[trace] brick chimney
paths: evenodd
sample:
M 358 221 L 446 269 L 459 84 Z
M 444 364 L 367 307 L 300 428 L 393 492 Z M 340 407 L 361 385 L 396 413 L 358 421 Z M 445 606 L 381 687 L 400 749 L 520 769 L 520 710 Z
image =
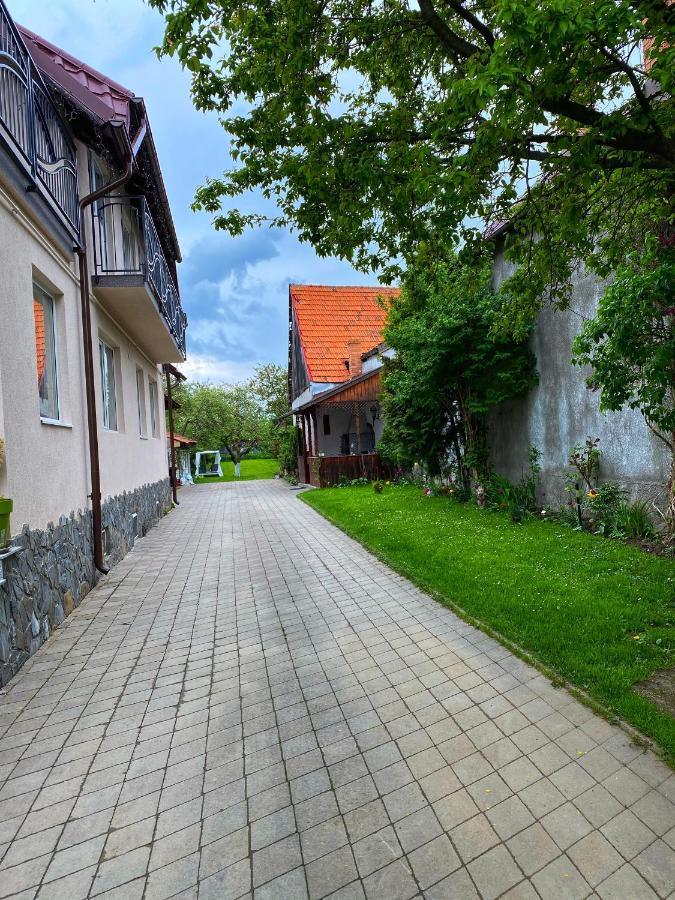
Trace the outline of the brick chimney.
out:
M 361 351 L 361 345 L 359 340 L 351 340 L 347 343 L 350 379 L 360 375 L 362 370 Z

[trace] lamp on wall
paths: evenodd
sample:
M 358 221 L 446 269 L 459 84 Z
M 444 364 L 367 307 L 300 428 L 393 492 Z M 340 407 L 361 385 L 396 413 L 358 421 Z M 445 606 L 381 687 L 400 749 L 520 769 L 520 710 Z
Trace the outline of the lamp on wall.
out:
M 372 416 L 373 424 L 379 417 L 379 408 L 377 404 L 373 404 L 370 408 L 370 411 Z

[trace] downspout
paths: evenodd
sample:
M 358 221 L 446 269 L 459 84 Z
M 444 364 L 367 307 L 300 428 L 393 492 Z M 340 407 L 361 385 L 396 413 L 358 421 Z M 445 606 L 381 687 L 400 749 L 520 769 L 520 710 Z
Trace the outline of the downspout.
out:
M 166 381 L 168 405 L 169 431 L 170 439 L 171 475 L 172 496 L 174 504 L 179 505 L 177 494 L 177 480 L 176 476 L 177 470 L 175 444 L 174 425 L 172 391 L 170 370 L 168 366 L 164 366 Z
M 91 482 L 91 493 L 94 557 L 95 566 L 102 574 L 107 574 L 109 569 L 105 564 L 104 557 L 102 527 L 100 467 L 99 460 L 98 427 L 94 378 L 89 280 L 84 212 L 92 203 L 126 184 L 132 176 L 134 169 L 134 153 L 127 139 L 128 158 L 124 174 L 97 190 L 90 193 L 80 200 L 80 241 L 75 250 L 78 255 L 85 377 Z

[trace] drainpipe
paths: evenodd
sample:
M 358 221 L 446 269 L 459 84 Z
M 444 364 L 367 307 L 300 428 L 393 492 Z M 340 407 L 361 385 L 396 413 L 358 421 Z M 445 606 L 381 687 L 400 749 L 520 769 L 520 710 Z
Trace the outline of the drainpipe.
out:
M 164 370 L 166 381 L 168 404 L 169 432 L 170 438 L 171 474 L 172 495 L 174 504 L 179 505 L 177 494 L 177 480 L 176 476 L 177 470 L 175 445 L 174 426 L 173 407 L 171 377 L 169 367 L 165 364 Z
M 91 481 L 91 494 L 93 531 L 94 561 L 96 568 L 105 575 L 110 569 L 105 565 L 102 534 L 101 492 L 98 435 L 98 427 L 94 378 L 89 280 L 84 212 L 92 203 L 127 183 L 134 172 L 134 153 L 124 129 L 128 153 L 125 173 L 97 190 L 90 193 L 80 200 L 80 244 L 75 248 L 79 262 L 80 292 L 85 376 Z

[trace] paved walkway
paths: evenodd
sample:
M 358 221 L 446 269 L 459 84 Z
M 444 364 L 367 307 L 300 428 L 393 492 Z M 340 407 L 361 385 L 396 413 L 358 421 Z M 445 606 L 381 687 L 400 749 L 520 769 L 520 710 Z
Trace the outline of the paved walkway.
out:
M 284 483 L 251 482 L 185 489 L 181 505 L 126 557 L 17 676 L 0 702 L 0 896 L 64 900 L 93 896 L 129 900 L 170 898 L 284 900 L 327 897 L 374 900 L 507 898 L 646 898 L 675 896 L 675 774 L 493 641 L 426 597 L 306 507 Z

